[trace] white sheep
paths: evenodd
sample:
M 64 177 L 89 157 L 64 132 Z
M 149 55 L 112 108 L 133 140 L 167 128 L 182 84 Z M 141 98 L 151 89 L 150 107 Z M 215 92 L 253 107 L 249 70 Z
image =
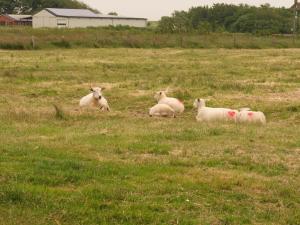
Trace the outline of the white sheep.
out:
M 231 121 L 236 122 L 237 120 L 238 111 L 226 108 L 216 108 L 206 107 L 205 100 L 203 99 L 196 99 L 193 105 L 194 107 L 198 109 L 198 112 L 196 117 L 197 121 L 201 122 L 205 122 L 224 121 Z
M 104 90 L 103 88 L 95 87 L 90 89 L 91 93 L 82 98 L 79 103 L 80 107 L 86 107 L 91 106 L 100 107 L 100 110 L 105 111 L 103 110 L 110 111 L 110 108 L 106 99 L 102 94 L 102 90 Z
M 105 97 L 100 95 L 98 100 L 98 104 L 101 110 L 103 111 L 107 110 L 105 111 L 110 111 L 110 108 L 108 102 Z
M 151 108 L 150 107 L 149 115 L 150 117 L 154 116 L 163 117 L 174 117 L 175 119 L 175 113 L 174 109 L 169 106 L 170 105 L 164 104 L 156 104 L 156 105 Z
M 168 97 L 167 96 L 165 91 L 160 91 L 155 94 L 154 98 L 157 100 L 158 104 L 165 104 L 169 105 L 173 110 L 174 108 L 175 113 L 183 113 L 185 109 L 184 104 L 176 98 Z
M 240 123 L 254 123 L 261 124 L 265 125 L 266 123 L 266 118 L 263 112 L 257 111 L 250 111 L 250 109 L 248 108 L 242 108 L 244 109 L 240 109 L 240 111 L 237 116 L 237 121 Z
M 87 107 L 92 105 L 94 106 L 98 106 L 98 102 L 99 98 L 102 94 L 102 90 L 104 89 L 97 87 L 92 88 L 91 86 L 91 90 L 90 88 L 91 93 L 87 95 L 82 98 L 81 99 L 79 105 L 81 107 Z

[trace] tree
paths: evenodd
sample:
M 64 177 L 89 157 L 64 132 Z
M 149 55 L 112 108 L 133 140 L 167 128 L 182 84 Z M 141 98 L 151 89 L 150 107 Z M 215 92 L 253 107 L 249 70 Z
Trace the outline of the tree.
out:
M 225 31 L 230 32 L 257 33 L 255 34 L 267 34 L 290 33 L 293 18 L 291 10 L 284 8 L 276 8 L 272 7 L 268 4 L 261 5 L 260 7 L 256 7 L 242 4 L 238 5 L 226 4 L 215 4 L 211 7 L 194 7 L 187 11 L 175 11 L 171 17 L 163 17 L 159 23 L 158 29 L 162 32 L 175 32 L 179 33 L 194 32 L 206 33 L 207 32 L 221 32 Z
M 78 8 L 90 9 L 94 11 L 95 12 L 99 12 L 96 10 L 92 9 L 87 5 L 84 3 L 80 2 L 76 0 L 0 0 L 0 13 L 5 14 L 29 14 L 34 13 L 43 9 L 46 8 Z
M 169 33 L 173 33 L 175 30 L 174 22 L 172 17 L 169 17 L 165 16 L 164 18 L 163 16 L 159 22 L 158 26 L 158 30 L 161 32 Z

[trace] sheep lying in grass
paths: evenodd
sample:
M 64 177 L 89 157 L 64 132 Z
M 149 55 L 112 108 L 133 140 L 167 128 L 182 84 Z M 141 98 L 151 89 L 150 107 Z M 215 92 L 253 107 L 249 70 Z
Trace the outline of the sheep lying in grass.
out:
M 238 111 L 236 110 L 229 109 L 225 108 L 214 108 L 206 107 L 204 99 L 196 99 L 193 105 L 194 105 L 194 107 L 198 109 L 198 112 L 196 117 L 197 121 L 201 122 L 205 122 L 224 121 L 231 121 L 236 122 L 237 120 Z
M 155 94 L 154 98 L 157 100 L 158 104 L 166 104 L 170 106 L 175 112 L 176 113 L 183 113 L 185 109 L 184 104 L 177 99 L 176 98 L 168 97 L 167 96 L 165 91 L 160 91 Z
M 81 107 L 87 107 L 92 105 L 94 106 L 98 106 L 98 101 L 100 96 L 102 96 L 102 90 L 104 89 L 97 87 L 91 87 L 90 89 L 91 93 L 87 95 L 82 98 L 81 99 L 79 105 Z
M 265 125 L 266 123 L 266 118 L 263 112 L 257 111 L 250 111 L 250 109 L 248 108 L 242 108 L 244 109 L 240 109 L 240 111 L 237 116 L 237 121 L 240 123 L 252 123 L 261 124 Z
M 106 99 L 102 94 L 102 90 L 104 90 L 103 88 L 95 87 L 90 89 L 91 93 L 83 97 L 80 101 L 79 106 L 82 107 L 86 107 L 90 106 L 101 107 L 99 108 L 103 111 L 110 111 L 110 108 Z
M 174 117 L 175 119 L 175 113 L 174 109 L 169 106 L 170 105 L 164 104 L 156 104 L 156 105 L 151 108 L 150 107 L 149 115 L 150 117 L 154 116 L 161 117 Z

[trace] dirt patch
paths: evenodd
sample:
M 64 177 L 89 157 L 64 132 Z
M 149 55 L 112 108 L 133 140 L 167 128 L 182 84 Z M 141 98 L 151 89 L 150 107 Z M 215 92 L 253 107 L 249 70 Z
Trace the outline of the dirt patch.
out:
M 84 83 L 78 84 L 71 86 L 74 88 L 84 88 L 86 87 L 87 89 L 90 88 L 91 84 L 94 87 L 98 86 L 99 87 L 107 89 L 105 90 L 110 90 L 124 84 L 123 82 L 109 83 L 96 83 L 90 82 L 92 83 Z
M 259 96 L 250 95 L 238 94 L 233 95 L 235 96 L 229 95 L 219 95 L 217 94 L 212 98 L 217 99 L 222 99 L 220 98 L 231 100 L 236 100 L 238 101 L 242 99 L 244 101 L 253 100 L 257 101 L 272 102 L 276 101 L 277 102 L 284 102 L 291 101 L 295 102 L 300 101 L 300 89 L 297 89 L 297 90 L 285 92 L 271 93 L 265 95 Z
M 152 92 L 153 94 L 153 91 L 139 90 L 138 90 L 134 92 L 130 92 L 129 95 L 131 96 L 138 97 L 143 96 L 147 96 L 151 94 Z

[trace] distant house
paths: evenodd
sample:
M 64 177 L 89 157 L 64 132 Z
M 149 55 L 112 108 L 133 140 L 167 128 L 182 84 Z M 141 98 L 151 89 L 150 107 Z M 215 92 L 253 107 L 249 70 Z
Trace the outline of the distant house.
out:
M 5 15 L 0 15 L 0 25 L 3 26 L 31 26 L 32 24 L 32 16 L 30 15 L 21 15 L 7 14 L 3 14 Z
M 128 17 L 108 15 L 99 14 L 95 13 L 90 10 L 86 9 L 70 9 L 50 8 L 46 8 L 33 16 L 33 28 L 40 28 L 44 27 L 53 28 L 84 28 L 88 27 L 111 26 L 115 26 L 120 25 L 136 27 L 147 27 L 147 19 L 143 18 Z

